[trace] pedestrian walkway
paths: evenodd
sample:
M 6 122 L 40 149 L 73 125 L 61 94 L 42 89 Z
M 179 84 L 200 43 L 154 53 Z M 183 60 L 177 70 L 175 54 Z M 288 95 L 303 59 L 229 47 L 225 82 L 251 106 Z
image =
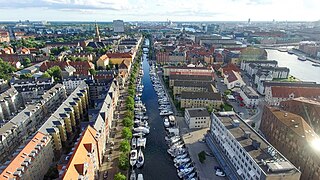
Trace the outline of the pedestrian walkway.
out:
M 111 135 L 108 142 L 105 155 L 103 158 L 103 163 L 100 168 L 99 173 L 99 179 L 101 180 L 105 179 L 109 180 L 113 180 L 116 173 L 120 172 L 118 167 L 120 152 L 119 147 L 122 140 L 123 140 L 121 131 L 122 133 L 123 126 L 121 122 L 123 118 L 126 111 L 124 104 L 125 100 L 127 96 L 127 88 L 125 88 L 121 91 L 120 92 L 120 96 L 118 104 L 114 113 L 114 117 L 111 129 Z M 111 159 L 109 160 L 107 159 L 108 155 L 110 155 Z M 107 177 L 104 177 L 107 171 L 108 175 Z M 110 145 L 112 144 L 109 142 L 113 142 L 114 145 Z M 121 171 L 124 175 L 126 172 Z M 119 117 L 118 119 L 118 115 L 119 113 Z M 114 137 L 111 136 L 114 135 Z

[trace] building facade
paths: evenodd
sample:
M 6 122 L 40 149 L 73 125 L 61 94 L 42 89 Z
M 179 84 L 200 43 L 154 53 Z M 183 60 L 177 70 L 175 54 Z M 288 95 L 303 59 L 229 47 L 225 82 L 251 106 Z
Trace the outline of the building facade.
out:
M 226 173 L 229 179 L 254 179 L 258 180 L 273 179 L 278 179 L 299 180 L 301 174 L 299 170 L 279 152 L 265 139 L 261 136 L 238 116 L 233 112 L 221 112 L 217 113 L 212 113 L 210 129 L 206 137 L 206 141 L 212 151 Z
M 223 104 L 220 93 L 208 92 L 184 92 L 184 90 L 181 94 L 180 103 L 180 107 L 183 108 L 200 108 L 207 107 L 220 108 L 221 104 Z
M 248 108 L 253 108 L 257 107 L 260 101 L 259 96 L 257 93 L 252 87 L 248 86 L 243 86 L 242 88 L 241 86 L 240 96 L 243 100 L 243 102 L 246 106 Z
M 210 124 L 210 115 L 206 108 L 187 108 L 186 110 L 185 108 L 185 113 L 184 117 L 187 124 L 190 129 L 201 128 L 208 128 Z
M 12 160 L 5 163 L 0 167 L 0 179 L 4 180 L 17 179 L 27 179 L 42 180 L 47 172 L 54 158 L 53 151 L 53 146 L 51 137 L 41 133 L 37 132 L 29 141 L 22 149 L 18 149 L 14 154 L 14 158 Z
M 275 108 L 267 107 L 267 105 L 264 109 L 261 122 L 260 129 L 268 141 L 289 159 L 295 166 L 300 168 L 301 172 L 301 179 L 315 180 L 319 179 L 320 175 L 320 166 L 319 147 L 314 145 L 316 144 L 319 145 L 320 141 L 319 137 L 313 130 L 305 121 L 301 116 L 285 111 Z

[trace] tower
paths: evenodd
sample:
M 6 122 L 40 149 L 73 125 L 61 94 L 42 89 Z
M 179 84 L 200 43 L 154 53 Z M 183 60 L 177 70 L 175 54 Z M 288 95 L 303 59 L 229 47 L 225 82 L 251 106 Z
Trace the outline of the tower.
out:
M 99 28 L 96 22 L 95 24 L 95 41 L 101 42 L 100 33 L 99 32 Z

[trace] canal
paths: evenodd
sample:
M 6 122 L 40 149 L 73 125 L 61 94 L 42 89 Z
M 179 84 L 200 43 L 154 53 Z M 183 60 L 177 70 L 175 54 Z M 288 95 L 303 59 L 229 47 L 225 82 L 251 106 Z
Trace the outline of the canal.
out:
M 146 136 L 147 140 L 146 148 L 144 151 L 145 163 L 143 168 L 135 171 L 143 174 L 145 180 L 178 180 L 176 169 L 173 164 L 172 159 L 167 152 L 168 147 L 164 139 L 165 135 L 165 129 L 163 124 L 163 120 L 159 114 L 158 106 L 157 95 L 153 88 L 149 74 L 150 67 L 147 59 L 147 55 L 143 54 L 143 72 L 144 70 L 143 82 L 144 88 L 142 96 L 142 100 L 145 104 L 147 109 L 147 114 L 149 118 L 148 122 L 150 127 L 150 134 Z M 150 43 L 146 40 L 145 44 L 147 45 Z
M 268 59 L 273 60 L 277 60 L 278 62 L 278 66 L 283 67 L 288 67 L 290 70 L 290 75 L 291 75 L 303 81 L 313 81 L 319 83 L 320 83 L 320 67 L 318 67 L 312 66 L 313 63 L 309 61 L 300 61 L 296 55 L 291 55 L 286 52 L 281 52 L 277 50 L 275 50 L 267 49 L 268 57 Z

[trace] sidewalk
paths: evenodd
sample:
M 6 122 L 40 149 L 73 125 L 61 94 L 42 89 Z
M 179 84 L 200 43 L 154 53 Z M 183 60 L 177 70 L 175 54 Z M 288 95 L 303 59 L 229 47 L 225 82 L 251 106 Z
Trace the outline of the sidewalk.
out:
M 113 142 L 114 142 L 112 153 L 110 154 L 111 149 L 111 147 L 110 143 L 107 146 L 105 155 L 103 159 L 103 163 L 100 168 L 99 171 L 99 179 L 101 180 L 105 179 L 109 180 L 113 180 L 116 173 L 120 172 L 119 167 L 118 169 L 118 164 L 120 153 L 119 146 L 121 142 L 123 139 L 121 133 L 123 126 L 121 122 L 122 117 L 123 118 L 126 111 L 125 108 L 124 103 L 127 96 L 127 87 L 124 88 L 124 89 L 120 91 L 120 96 L 118 104 L 116 108 L 120 110 L 115 110 L 114 113 L 114 118 L 112 122 L 112 126 L 110 132 L 110 137 L 108 142 Z M 107 162 L 107 157 L 109 154 L 111 155 L 111 160 Z M 104 173 L 108 171 L 108 177 L 104 179 Z M 121 171 L 122 173 L 126 175 L 126 172 Z M 118 117 L 118 112 L 119 114 L 119 120 Z M 114 137 L 111 136 L 114 135 Z

